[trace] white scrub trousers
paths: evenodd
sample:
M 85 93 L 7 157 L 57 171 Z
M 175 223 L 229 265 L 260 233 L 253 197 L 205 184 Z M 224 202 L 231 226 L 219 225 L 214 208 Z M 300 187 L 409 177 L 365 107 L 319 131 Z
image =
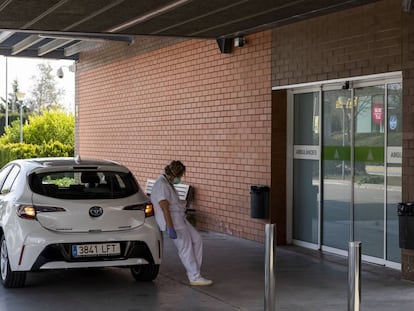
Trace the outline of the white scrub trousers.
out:
M 178 254 L 187 272 L 188 277 L 190 282 L 197 280 L 200 276 L 200 269 L 202 262 L 202 240 L 201 236 L 193 226 L 185 219 L 185 227 L 181 229 L 176 229 L 177 235 L 177 239 L 174 239 L 173 241 L 178 250 Z

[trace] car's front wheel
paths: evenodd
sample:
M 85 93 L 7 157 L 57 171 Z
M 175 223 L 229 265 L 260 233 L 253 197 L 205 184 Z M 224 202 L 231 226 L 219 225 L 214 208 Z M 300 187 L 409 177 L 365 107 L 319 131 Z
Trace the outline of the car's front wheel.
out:
M 0 243 L 0 261 L 1 281 L 4 287 L 8 288 L 12 288 L 23 287 L 26 279 L 26 272 L 15 271 L 11 271 L 8 254 L 6 242 L 4 235 L 2 235 Z
M 143 265 L 138 265 L 131 267 L 131 272 L 136 281 L 150 281 L 154 280 L 157 276 L 159 272 L 159 267 L 161 266 L 154 264 L 147 264 Z

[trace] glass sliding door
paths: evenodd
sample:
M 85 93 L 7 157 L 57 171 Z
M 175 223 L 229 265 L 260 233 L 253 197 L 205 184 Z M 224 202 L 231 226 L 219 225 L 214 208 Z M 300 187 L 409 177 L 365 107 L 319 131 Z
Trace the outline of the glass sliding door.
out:
M 389 75 L 391 78 L 376 77 L 372 79 L 349 82 L 344 84 L 336 83 L 320 85 L 318 91 L 312 92 L 296 90 L 293 96 L 293 157 L 292 164 L 293 190 L 292 203 L 293 209 L 292 236 L 295 241 L 316 244 L 325 250 L 347 254 L 349 241 L 361 241 L 363 260 L 398 267 L 401 260 L 398 235 L 398 226 L 397 205 L 402 199 L 402 90 L 401 77 Z
M 334 90 L 323 92 L 323 130 L 322 151 L 323 155 L 322 170 L 323 174 L 322 233 L 322 243 L 326 246 L 343 250 L 347 249 L 347 243 L 349 239 L 349 232 L 350 224 L 349 220 L 351 199 L 351 163 L 350 158 L 352 105 L 351 94 L 351 90 Z
M 358 88 L 354 90 L 356 104 L 354 110 L 354 185 L 354 241 L 362 241 L 362 254 L 382 259 L 384 255 L 384 223 L 385 181 L 384 177 L 385 168 L 384 155 L 385 133 L 385 89 L 384 85 L 373 86 Z
M 294 143 L 293 176 L 293 239 L 315 244 L 319 243 L 318 239 L 319 233 L 319 202 L 318 198 L 319 188 L 319 97 L 319 92 L 309 92 L 311 93 L 294 94 Z
M 398 217 L 396 211 L 397 204 L 402 201 L 402 113 L 402 83 L 393 83 L 387 85 L 387 114 L 386 118 L 387 122 L 385 125 L 387 130 L 387 165 L 386 184 L 387 188 L 386 197 L 386 260 L 393 262 L 401 262 L 401 251 L 399 247 L 399 238 Z

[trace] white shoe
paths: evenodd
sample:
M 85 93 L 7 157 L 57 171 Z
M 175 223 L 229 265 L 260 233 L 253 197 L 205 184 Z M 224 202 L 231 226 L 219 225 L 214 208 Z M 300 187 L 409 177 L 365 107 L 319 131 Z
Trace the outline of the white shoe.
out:
M 212 284 L 213 282 L 214 281 L 210 280 L 204 278 L 200 276 L 200 277 L 193 281 L 190 281 L 190 284 L 193 286 L 208 286 Z

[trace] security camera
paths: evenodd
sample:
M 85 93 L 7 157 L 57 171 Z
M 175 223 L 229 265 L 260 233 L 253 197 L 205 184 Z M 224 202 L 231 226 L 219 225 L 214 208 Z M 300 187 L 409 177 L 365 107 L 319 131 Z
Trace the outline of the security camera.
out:
M 61 66 L 57 71 L 56 73 L 58 77 L 59 78 L 63 78 L 64 74 Z

